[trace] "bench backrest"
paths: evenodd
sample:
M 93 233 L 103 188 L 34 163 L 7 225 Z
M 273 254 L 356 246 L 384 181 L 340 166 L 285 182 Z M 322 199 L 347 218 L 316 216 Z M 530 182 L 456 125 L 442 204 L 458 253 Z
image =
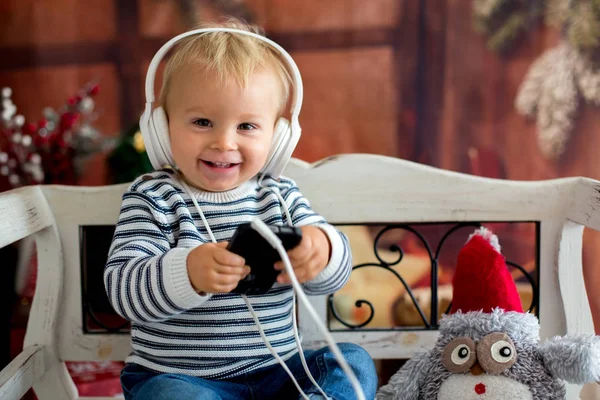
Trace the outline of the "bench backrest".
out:
M 593 331 L 583 278 L 581 260 L 582 231 L 584 226 L 600 230 L 600 213 L 596 212 L 600 201 L 600 183 L 586 178 L 572 178 L 535 182 L 522 182 L 486 179 L 445 171 L 398 159 L 374 155 L 355 154 L 328 158 L 312 165 L 293 159 L 285 175 L 295 180 L 316 211 L 333 224 L 384 224 L 446 222 L 523 221 L 538 223 L 539 232 L 539 311 L 542 336 Z M 123 360 L 130 351 L 130 336 L 121 332 L 99 333 L 84 329 L 85 307 L 82 296 L 82 261 L 87 258 L 82 249 L 94 247 L 93 236 L 89 236 L 85 246 L 81 246 L 86 226 L 115 225 L 118 216 L 122 194 L 128 185 L 99 187 L 36 186 L 16 190 L 0 198 L 0 245 L 5 245 L 30 234 L 35 234 L 38 258 L 38 280 L 24 345 L 48 345 L 60 360 L 76 361 L 99 360 Z M 433 330 L 378 330 L 350 329 L 333 332 L 336 339 L 361 344 L 376 358 L 406 358 L 422 347 L 431 347 L 438 334 Z M 322 338 L 301 305 L 299 309 L 300 326 L 306 347 L 323 345 Z M 325 321 L 330 313 L 328 297 L 313 297 L 311 302 Z M 97 292 L 104 283 L 100 280 L 91 288 Z

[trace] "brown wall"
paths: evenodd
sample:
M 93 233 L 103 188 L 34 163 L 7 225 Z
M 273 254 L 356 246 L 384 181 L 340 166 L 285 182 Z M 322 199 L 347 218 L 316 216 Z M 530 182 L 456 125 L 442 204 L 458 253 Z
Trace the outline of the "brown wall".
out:
M 58 106 L 80 86 L 92 79 L 99 79 L 102 93 L 97 100 L 97 107 L 102 113 L 97 125 L 106 135 L 114 135 L 135 123 L 143 107 L 143 84 L 146 68 L 155 51 L 171 36 L 187 29 L 178 13 L 176 2 L 167 0 L 93 0 L 83 3 L 72 0 L 57 0 L 35 1 L 9 0 L 0 7 L 0 85 L 14 87 L 14 103 L 27 118 L 39 119 L 44 105 Z M 366 152 L 409 157 L 411 152 L 399 143 L 398 108 L 401 102 L 398 86 L 398 42 L 395 34 L 404 6 L 395 0 L 380 0 L 369 2 L 339 0 L 324 2 L 313 0 L 309 1 L 253 0 L 246 3 L 256 22 L 262 25 L 269 35 L 280 41 L 295 57 L 304 76 L 305 100 L 301 121 L 303 128 L 303 139 L 295 155 L 311 161 L 340 152 Z M 97 157 L 81 178 L 81 184 L 101 184 L 106 182 L 101 158 Z M 214 19 L 222 16 L 223 10 L 206 2 L 198 1 L 200 19 Z

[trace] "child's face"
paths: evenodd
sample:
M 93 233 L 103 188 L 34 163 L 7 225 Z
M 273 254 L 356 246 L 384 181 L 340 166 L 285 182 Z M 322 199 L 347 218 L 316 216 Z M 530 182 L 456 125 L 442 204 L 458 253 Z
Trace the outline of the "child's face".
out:
M 173 76 L 167 99 L 171 147 L 175 163 L 189 183 L 200 189 L 208 191 L 224 191 L 235 188 L 256 175 L 265 165 L 272 141 L 275 123 L 278 116 L 281 93 L 281 87 L 276 75 L 267 70 L 258 70 L 251 75 L 246 88 L 241 88 L 235 80 L 230 78 L 225 86 L 213 74 L 191 67 L 186 67 Z

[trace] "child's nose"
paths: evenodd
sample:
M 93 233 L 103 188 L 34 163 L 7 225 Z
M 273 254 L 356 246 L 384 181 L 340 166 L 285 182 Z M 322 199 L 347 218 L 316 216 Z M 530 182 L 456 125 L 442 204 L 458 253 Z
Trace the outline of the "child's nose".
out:
M 235 140 L 236 135 L 234 134 L 237 132 L 221 131 L 216 134 L 213 143 L 212 148 L 222 151 L 229 151 L 237 149 L 237 144 Z

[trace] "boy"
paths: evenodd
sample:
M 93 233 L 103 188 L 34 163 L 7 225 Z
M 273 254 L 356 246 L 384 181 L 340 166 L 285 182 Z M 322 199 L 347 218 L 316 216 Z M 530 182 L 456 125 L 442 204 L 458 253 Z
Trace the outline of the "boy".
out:
M 267 349 L 241 296 L 231 292 L 249 272 L 243 258 L 226 250 L 227 243 L 238 225 L 257 216 L 269 224 L 284 225 L 289 223 L 286 214 L 290 215 L 293 225 L 302 227 L 302 242 L 288 253 L 296 275 L 307 294 L 319 295 L 332 293 L 343 286 L 350 274 L 351 260 L 347 239 L 312 210 L 293 182 L 287 179 L 257 178 L 268 157 L 276 121 L 282 114 L 288 101 L 290 86 L 289 74 L 277 53 L 258 39 L 237 34 L 211 32 L 192 36 L 181 41 L 166 66 L 160 101 L 168 116 L 169 138 L 176 171 L 156 171 L 135 180 L 124 195 L 121 212 L 105 270 L 105 285 L 109 299 L 117 312 L 132 322 L 132 353 L 127 359 L 121 378 L 126 399 L 285 399 L 298 397 L 298 391 L 284 371 Z M 295 343 L 292 322 L 292 290 L 289 277 L 283 271 L 272 289 L 264 295 L 248 297 L 271 345 L 285 362 L 305 392 L 315 398 L 322 398 L 303 370 Z M 353 389 L 328 348 L 304 352 L 311 373 L 329 397 L 335 399 L 355 398 Z M 340 348 L 359 380 L 367 398 L 374 399 L 377 378 L 371 358 L 361 347 L 342 343 Z M 193 204 L 191 195 L 198 201 L 203 218 Z M 249 30 L 253 28 L 236 25 L 226 26 Z M 275 268 L 283 270 L 281 262 Z

